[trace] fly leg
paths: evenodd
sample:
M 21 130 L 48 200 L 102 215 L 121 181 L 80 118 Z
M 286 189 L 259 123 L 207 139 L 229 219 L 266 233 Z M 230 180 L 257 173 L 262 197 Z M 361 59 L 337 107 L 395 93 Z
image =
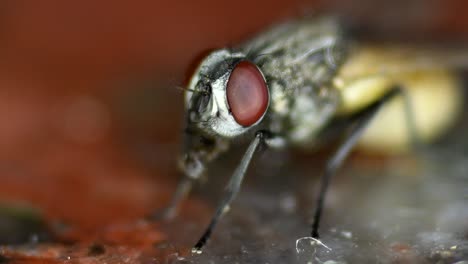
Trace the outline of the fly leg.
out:
M 205 231 L 201 237 L 192 249 L 192 253 L 200 254 L 204 245 L 205 245 L 217 223 L 224 213 L 228 211 L 229 206 L 236 196 L 240 189 L 241 184 L 246 173 L 246 171 L 252 159 L 255 152 L 261 144 L 265 142 L 268 132 L 262 131 L 257 132 L 253 141 L 251 142 L 240 163 L 234 172 L 225 188 L 225 189 L 221 203 L 219 203 L 217 208 L 208 226 Z
M 404 112 L 407 130 L 408 130 L 409 138 L 411 146 L 414 150 L 418 152 L 422 150 L 423 145 L 420 139 L 417 128 L 416 121 L 414 114 L 414 108 L 412 104 L 410 96 L 408 94 L 407 90 L 399 86 L 398 86 L 393 89 L 399 90 L 398 91 L 401 95 L 403 100 L 404 108 L 403 110 Z
M 314 214 L 311 235 L 312 237 L 318 239 L 320 235 L 318 231 L 326 195 L 331 179 L 336 173 L 343 163 L 346 158 L 361 136 L 372 119 L 383 106 L 397 95 L 403 96 L 405 107 L 405 117 L 411 142 L 415 147 L 419 147 L 419 142 L 416 129 L 414 117 L 410 101 L 405 91 L 401 87 L 397 86 L 390 90 L 381 98 L 367 107 L 351 119 L 350 129 L 343 142 L 328 161 L 324 172 L 321 177 L 321 181 Z
M 158 220 L 162 219 L 169 220 L 175 217 L 181 203 L 188 195 L 195 183 L 200 180 L 203 175 L 206 168 L 206 164 L 218 156 L 225 148 L 222 141 L 211 140 L 200 136 L 190 131 L 185 139 L 185 144 L 196 151 L 185 153 L 179 164 L 180 168 L 183 172 L 183 175 L 177 186 L 175 191 L 167 207 L 154 213 L 148 217 L 151 220 Z
M 173 195 L 167 207 L 166 207 L 155 212 L 147 217 L 150 220 L 162 220 L 160 219 L 171 220 L 177 215 L 177 211 L 182 201 L 186 198 L 195 182 L 200 179 L 202 172 L 203 166 L 197 159 L 192 159 L 192 165 L 191 169 L 186 170 L 193 173 L 184 173 L 183 177 L 179 182 Z
M 188 177 L 184 176 L 181 180 L 177 186 L 175 193 L 174 193 L 168 206 L 160 211 L 158 211 L 148 217 L 152 220 L 164 219 L 168 220 L 172 219 L 176 216 L 178 208 L 183 199 L 187 196 L 191 189 L 194 183 L 195 179 Z
M 199 180 L 202 174 L 203 168 L 203 164 L 197 159 L 192 158 L 190 163 L 191 167 L 187 169 L 185 174 L 179 182 L 168 206 L 163 209 L 158 211 L 147 217 L 151 220 L 158 220 L 162 219 L 169 220 L 174 218 L 181 203 L 187 196 L 191 190 L 195 182 Z

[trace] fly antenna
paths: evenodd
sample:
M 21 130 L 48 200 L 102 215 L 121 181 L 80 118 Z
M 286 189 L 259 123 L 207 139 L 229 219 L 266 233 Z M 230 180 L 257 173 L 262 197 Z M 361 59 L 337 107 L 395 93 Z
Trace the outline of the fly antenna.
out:
M 176 89 L 183 91 L 188 91 L 194 93 L 204 93 L 201 91 L 197 90 L 188 88 L 181 86 L 175 86 Z

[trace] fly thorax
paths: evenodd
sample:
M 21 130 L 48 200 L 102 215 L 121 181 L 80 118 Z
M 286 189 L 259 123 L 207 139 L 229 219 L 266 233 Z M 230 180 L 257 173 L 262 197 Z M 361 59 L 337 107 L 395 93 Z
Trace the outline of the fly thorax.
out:
M 292 143 L 295 144 L 304 145 L 313 144 L 317 135 L 329 122 L 335 114 L 339 101 L 339 96 L 336 90 L 325 87 L 319 88 L 310 86 L 306 86 L 301 89 L 297 89 L 295 95 L 291 101 L 290 106 L 290 113 L 288 116 L 289 127 L 287 136 Z

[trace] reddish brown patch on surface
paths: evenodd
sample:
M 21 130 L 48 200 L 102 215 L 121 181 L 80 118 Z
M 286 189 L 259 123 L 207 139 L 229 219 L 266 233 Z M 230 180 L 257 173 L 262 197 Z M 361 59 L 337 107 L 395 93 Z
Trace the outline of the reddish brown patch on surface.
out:
M 397 242 L 396 242 L 390 245 L 390 251 L 391 251 L 395 261 L 398 263 L 415 263 L 420 262 L 421 257 L 419 252 L 408 244 Z
M 407 244 L 399 243 L 393 243 L 391 246 L 392 251 L 393 251 L 400 254 L 403 253 L 405 253 L 411 250 L 411 246 Z

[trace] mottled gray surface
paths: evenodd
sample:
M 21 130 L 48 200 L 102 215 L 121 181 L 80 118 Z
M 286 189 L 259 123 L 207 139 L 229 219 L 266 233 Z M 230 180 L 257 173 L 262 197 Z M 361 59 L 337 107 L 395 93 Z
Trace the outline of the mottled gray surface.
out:
M 323 245 L 310 245 L 312 240 L 308 237 L 318 175 L 324 164 L 320 155 L 294 155 L 267 151 L 255 160 L 255 164 L 248 174 L 247 179 L 240 194 L 227 215 L 223 218 L 202 254 L 173 260 L 182 263 L 399 263 L 456 263 L 463 260 L 468 261 L 468 140 L 466 136 L 467 126 L 462 124 L 442 142 L 426 149 L 419 154 L 376 160 L 359 157 L 349 161 L 334 180 L 328 197 L 321 230 Z M 239 156 L 229 155 L 210 171 L 210 183 L 199 188 L 195 194 L 215 205 L 224 184 Z M 176 247 L 185 247 L 196 241 L 205 228 L 180 219 L 173 223 L 183 229 L 186 235 Z

